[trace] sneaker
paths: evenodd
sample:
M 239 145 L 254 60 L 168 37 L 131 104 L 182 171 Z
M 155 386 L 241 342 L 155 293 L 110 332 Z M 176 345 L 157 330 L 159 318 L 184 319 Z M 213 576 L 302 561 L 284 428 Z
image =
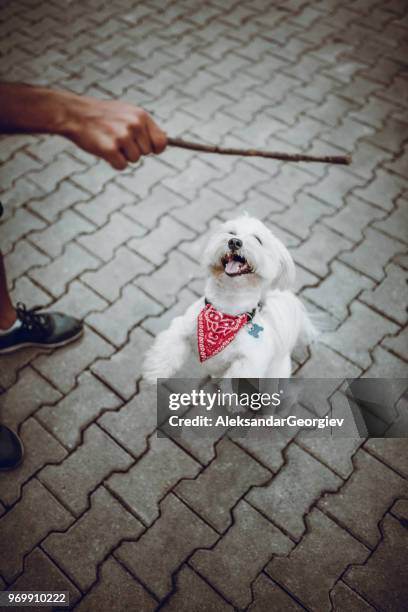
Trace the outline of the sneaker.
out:
M 18 303 L 16 309 L 17 315 L 17 319 L 15 323 L 10 329 L 0 333 L 0 355 L 12 352 L 22 348 L 33 347 L 54 348 L 63 346 L 68 344 L 79 338 L 83 333 L 83 323 L 75 318 L 57 312 L 39 313 L 34 309 L 27 309 L 24 304 Z
M 11 470 L 17 467 L 21 464 L 24 454 L 22 442 L 17 435 L 4 425 L 0 425 L 0 471 Z

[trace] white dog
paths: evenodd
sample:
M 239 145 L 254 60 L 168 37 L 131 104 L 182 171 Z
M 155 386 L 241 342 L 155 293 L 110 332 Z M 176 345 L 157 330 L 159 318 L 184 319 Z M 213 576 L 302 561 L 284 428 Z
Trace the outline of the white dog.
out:
M 316 331 L 303 305 L 291 290 L 295 279 L 295 265 L 287 249 L 261 221 L 246 215 L 222 224 L 210 240 L 203 257 L 208 274 L 205 295 L 189 307 L 183 316 L 175 318 L 168 329 L 158 335 L 146 358 L 144 376 L 150 382 L 174 376 L 188 360 L 194 359 L 202 363 L 203 374 L 218 378 L 286 378 L 291 376 L 291 353 L 298 340 L 310 341 L 316 336 Z

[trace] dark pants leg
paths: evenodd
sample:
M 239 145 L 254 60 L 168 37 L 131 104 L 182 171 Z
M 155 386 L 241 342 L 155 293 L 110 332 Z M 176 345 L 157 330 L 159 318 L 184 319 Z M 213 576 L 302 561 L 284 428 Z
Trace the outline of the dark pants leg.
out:
M 3 256 L 0 250 L 0 329 L 6 329 L 10 327 L 16 320 L 16 313 L 11 300 L 10 295 L 8 291 L 6 274 Z

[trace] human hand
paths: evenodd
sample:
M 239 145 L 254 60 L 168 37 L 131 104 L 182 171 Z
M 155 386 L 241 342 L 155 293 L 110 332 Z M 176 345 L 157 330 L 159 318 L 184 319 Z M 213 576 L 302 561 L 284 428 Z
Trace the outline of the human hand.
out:
M 114 168 L 118 170 L 124 170 L 129 162 L 134 163 L 138 161 L 142 155 L 155 154 L 161 153 L 167 145 L 167 135 L 155 122 L 149 114 L 141 108 L 116 100 L 101 100 L 89 97 L 71 96 L 66 101 L 66 118 L 61 130 L 63 134 L 84 150 L 106 160 Z

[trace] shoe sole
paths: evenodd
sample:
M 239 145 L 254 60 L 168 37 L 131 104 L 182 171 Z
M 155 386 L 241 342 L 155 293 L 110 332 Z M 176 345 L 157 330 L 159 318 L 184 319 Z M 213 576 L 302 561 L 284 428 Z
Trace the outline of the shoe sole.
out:
M 5 349 L 0 349 L 0 356 L 3 355 L 12 353 L 24 348 L 37 347 L 35 348 L 52 349 L 62 347 L 67 345 L 75 341 L 83 335 L 84 331 L 83 328 L 78 334 L 64 341 L 52 344 L 35 343 L 27 342 L 29 343 L 20 344 L 16 346 L 12 346 Z
M 20 436 L 16 434 L 20 443 L 22 452 L 22 454 L 19 462 L 11 467 L 5 468 L 0 468 L 0 472 L 9 472 L 14 470 L 20 467 L 24 461 L 25 457 L 25 448 L 23 442 L 20 437 Z

